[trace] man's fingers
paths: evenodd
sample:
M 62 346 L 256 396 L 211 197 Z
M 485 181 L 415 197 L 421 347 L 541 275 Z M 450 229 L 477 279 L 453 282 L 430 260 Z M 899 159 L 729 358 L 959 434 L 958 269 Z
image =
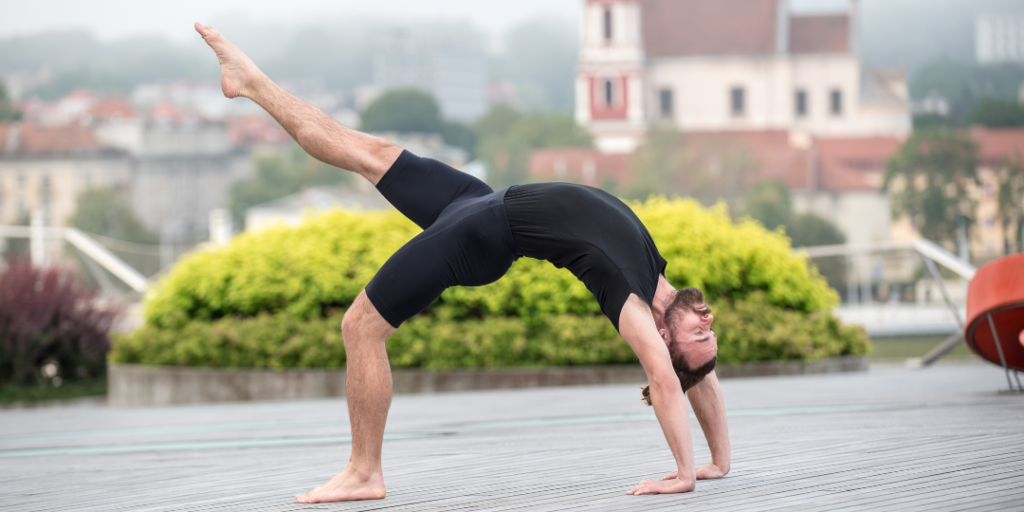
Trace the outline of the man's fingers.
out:
M 649 480 L 644 480 L 634 488 L 626 494 L 630 495 L 655 494 L 658 492 L 653 490 L 650 484 L 655 481 Z
M 674 471 L 673 471 L 668 475 L 661 480 L 671 480 L 676 478 L 678 473 L 678 470 Z

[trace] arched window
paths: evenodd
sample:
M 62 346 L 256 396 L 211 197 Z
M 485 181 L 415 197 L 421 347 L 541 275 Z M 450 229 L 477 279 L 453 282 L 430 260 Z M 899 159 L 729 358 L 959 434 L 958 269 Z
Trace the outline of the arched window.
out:
M 610 7 L 604 8 L 603 19 L 603 28 L 604 38 L 606 42 L 610 42 L 613 37 L 612 20 L 612 12 Z

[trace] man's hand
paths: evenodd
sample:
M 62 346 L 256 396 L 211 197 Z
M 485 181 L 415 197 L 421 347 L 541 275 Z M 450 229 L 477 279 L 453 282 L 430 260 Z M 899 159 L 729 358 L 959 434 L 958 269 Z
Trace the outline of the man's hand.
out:
M 713 463 L 696 468 L 696 478 L 699 480 L 718 479 L 725 476 L 726 472 Z M 670 472 L 670 474 L 663 478 L 663 480 L 671 480 L 677 478 L 677 471 Z
M 693 482 L 685 482 L 675 478 L 673 473 L 673 479 L 665 479 L 660 481 L 647 479 L 642 481 L 638 486 L 626 493 L 629 495 L 656 494 L 667 494 L 689 492 L 696 488 Z

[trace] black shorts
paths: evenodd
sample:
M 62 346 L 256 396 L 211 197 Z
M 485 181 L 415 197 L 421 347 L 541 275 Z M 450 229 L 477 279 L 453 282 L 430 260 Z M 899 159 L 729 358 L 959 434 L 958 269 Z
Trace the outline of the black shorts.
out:
M 394 207 L 424 230 L 401 248 L 384 264 L 365 289 L 367 296 L 378 312 L 394 328 L 422 311 L 451 286 L 481 286 L 500 279 L 521 254 L 515 243 L 506 218 L 503 201 L 506 190 L 495 192 L 480 180 L 440 162 L 404 151 L 378 183 L 376 188 Z

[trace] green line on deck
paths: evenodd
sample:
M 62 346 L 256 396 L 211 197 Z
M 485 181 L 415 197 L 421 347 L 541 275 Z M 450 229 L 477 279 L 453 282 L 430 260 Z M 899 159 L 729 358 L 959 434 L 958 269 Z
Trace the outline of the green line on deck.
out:
M 479 422 L 459 424 L 458 427 L 479 428 L 494 428 L 589 424 L 628 422 L 657 420 L 653 413 L 647 413 L 595 416 L 565 417 L 499 421 Z M 901 406 L 886 404 L 877 404 L 873 405 L 845 405 L 748 409 L 728 410 L 728 417 L 757 416 L 772 416 L 810 414 L 824 414 L 892 410 Z
M 301 437 L 285 438 L 173 442 L 69 447 L 0 451 L 0 458 L 62 455 L 105 454 L 152 451 L 206 450 L 228 448 L 272 447 L 317 444 L 334 444 L 351 442 L 351 436 L 318 436 L 316 437 Z M 385 434 L 384 439 L 389 440 L 411 439 L 444 435 L 437 433 L 407 433 L 405 434 Z

